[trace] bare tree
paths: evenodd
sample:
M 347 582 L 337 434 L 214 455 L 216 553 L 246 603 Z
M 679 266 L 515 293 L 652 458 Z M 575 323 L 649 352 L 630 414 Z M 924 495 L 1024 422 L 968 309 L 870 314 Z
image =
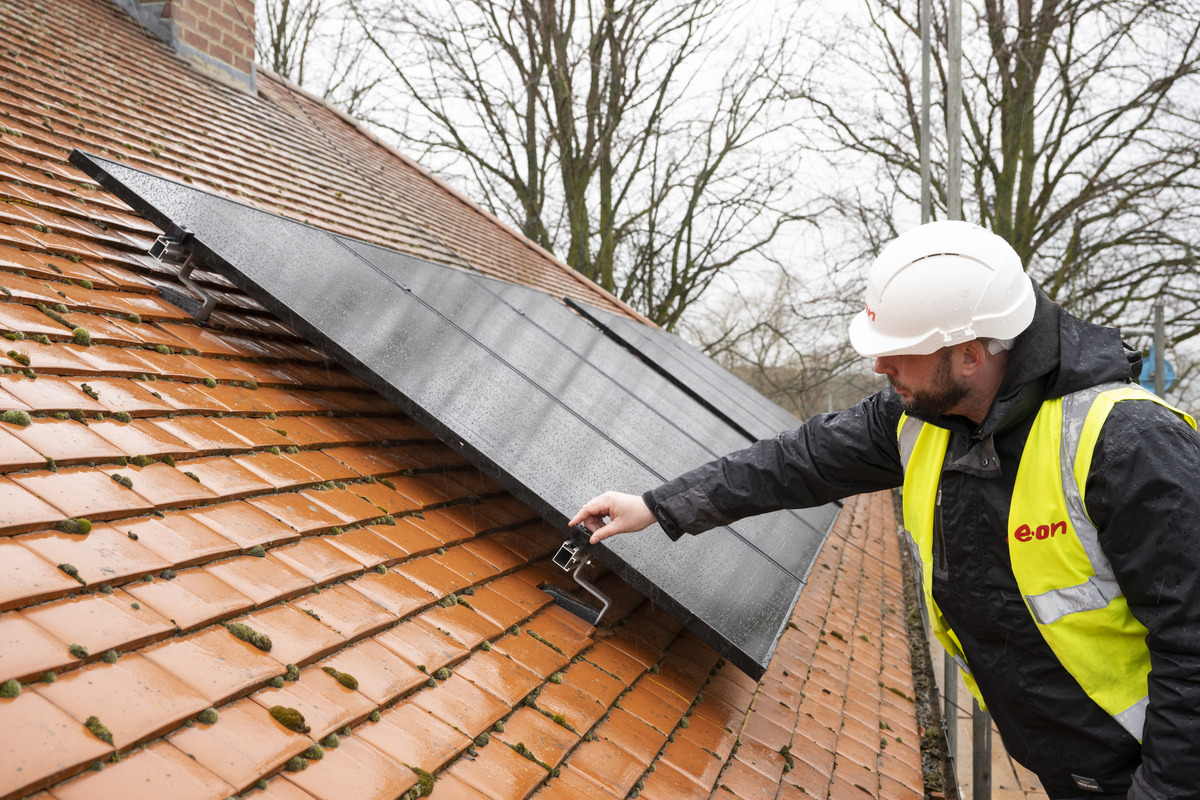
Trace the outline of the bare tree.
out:
M 609 0 L 581 3 L 574 0 L 464 0 L 455 3 L 351 1 L 364 32 L 389 66 L 401 103 L 390 126 L 408 148 L 422 152 L 422 160 L 446 171 L 467 170 L 472 190 L 498 216 L 511 220 L 532 240 L 668 329 L 718 275 L 762 250 L 784 227 L 802 218 L 788 189 L 799 162 L 781 87 L 796 80 L 792 72 L 796 41 L 788 19 L 768 28 L 771 39 L 754 45 L 732 38 L 730 22 L 742 8 L 715 0 Z
M 870 363 L 851 349 L 845 335 L 845 319 L 862 304 L 855 286 L 797 279 L 783 271 L 772 287 L 760 287 L 724 298 L 724 302 L 706 303 L 685 321 L 682 332 L 708 352 L 717 361 L 772 400 L 803 419 L 811 414 L 847 407 L 880 387 L 880 379 L 870 369 Z
M 345 4 L 334 0 L 257 0 L 255 33 L 257 58 L 274 72 L 316 93 L 352 116 L 369 113 L 372 93 L 382 80 L 382 73 L 362 57 L 369 46 L 359 34 L 357 23 L 345 13 Z
M 964 11 L 964 215 L 1008 238 L 1049 295 L 1083 317 L 1107 324 L 1146 324 L 1152 299 L 1163 297 L 1168 303 L 1168 324 L 1178 342 L 1200 334 L 1200 191 L 1200 5 L 1174 0 L 969 0 Z M 919 188 L 919 38 L 916 2 L 876 0 L 866 4 L 860 25 L 830 41 L 830 67 L 836 68 L 839 91 L 813 99 L 826 136 L 819 142 L 856 188 L 837 197 L 845 219 L 864 233 L 863 242 L 881 241 L 915 222 Z M 940 106 L 934 140 L 935 217 L 946 207 L 945 108 Z M 935 98 L 946 94 L 944 2 L 934 2 Z

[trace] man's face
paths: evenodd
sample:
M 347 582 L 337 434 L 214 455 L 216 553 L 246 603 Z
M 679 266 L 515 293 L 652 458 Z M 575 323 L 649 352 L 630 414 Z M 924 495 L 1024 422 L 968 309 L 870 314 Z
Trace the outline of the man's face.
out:
M 968 395 L 969 390 L 965 381 L 954 374 L 951 361 L 951 349 L 944 348 L 935 353 L 927 355 L 902 355 L 878 357 L 875 362 L 874 371 L 885 376 L 901 398 L 903 407 L 907 413 L 928 419 L 949 413 Z

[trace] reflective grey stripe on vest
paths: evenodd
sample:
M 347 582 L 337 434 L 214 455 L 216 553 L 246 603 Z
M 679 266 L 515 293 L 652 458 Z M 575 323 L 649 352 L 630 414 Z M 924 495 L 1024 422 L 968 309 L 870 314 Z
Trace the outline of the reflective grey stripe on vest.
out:
M 924 426 L 925 422 L 908 416 L 898 434 L 898 440 L 903 471 L 907 474 L 909 464 L 919 436 Z
M 1141 699 L 1128 709 L 1113 716 L 1114 720 L 1120 724 L 1126 731 L 1140 742 L 1143 738 L 1146 714 L 1148 706 L 1148 696 Z
M 1125 384 L 1108 384 L 1072 393 L 1063 398 L 1063 416 L 1060 454 L 1061 484 L 1072 526 L 1090 562 L 1094 575 L 1082 584 L 1025 597 L 1036 620 L 1043 625 L 1052 623 L 1069 614 L 1104 608 L 1115 598 L 1121 595 L 1111 564 L 1101 549 L 1097 530 L 1086 514 L 1082 494 L 1074 476 L 1074 468 L 1083 425 L 1092 406 L 1102 391 L 1121 387 Z

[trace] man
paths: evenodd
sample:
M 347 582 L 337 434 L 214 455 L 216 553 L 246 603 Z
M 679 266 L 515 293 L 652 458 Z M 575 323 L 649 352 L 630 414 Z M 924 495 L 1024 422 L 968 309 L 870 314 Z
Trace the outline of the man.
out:
M 890 385 L 844 412 L 815 416 L 800 427 L 705 465 L 639 497 L 608 492 L 585 504 L 571 524 L 586 523 L 595 542 L 659 522 L 672 539 L 780 508 L 817 505 L 855 494 L 904 486 L 904 511 L 937 639 L 955 656 L 972 691 L 988 705 L 1009 753 L 1038 774 L 1050 797 L 1200 798 L 1200 442 L 1190 418 L 1129 383 L 1140 373 L 1141 356 L 1123 346 L 1118 333 L 1071 317 L 1032 285 L 1010 245 L 983 229 L 961 222 L 937 222 L 902 235 L 882 252 L 869 274 L 865 309 L 850 325 L 851 341 Z

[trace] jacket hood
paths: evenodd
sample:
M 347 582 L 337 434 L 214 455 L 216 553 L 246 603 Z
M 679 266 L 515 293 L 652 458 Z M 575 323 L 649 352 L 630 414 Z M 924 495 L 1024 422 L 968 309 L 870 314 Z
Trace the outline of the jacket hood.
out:
M 1033 322 L 1015 341 L 1008 373 L 998 394 L 1002 397 L 1027 384 L 1040 383 L 1043 389 L 1040 400 L 1057 398 L 1078 390 L 1103 383 L 1116 381 L 1125 382 L 1136 379 L 1141 371 L 1141 354 L 1125 345 L 1116 329 L 1096 325 L 1082 320 L 1070 314 L 1048 298 L 1035 284 L 1037 302 Z

